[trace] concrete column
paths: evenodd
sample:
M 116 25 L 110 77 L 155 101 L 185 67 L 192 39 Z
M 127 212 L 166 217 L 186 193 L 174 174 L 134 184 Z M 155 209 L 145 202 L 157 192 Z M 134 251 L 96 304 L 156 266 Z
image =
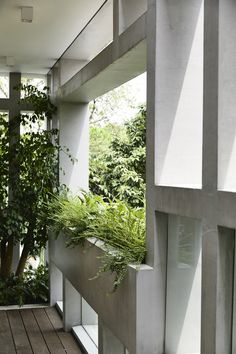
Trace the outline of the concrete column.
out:
M 99 346 L 98 350 L 99 354 L 124 354 L 126 353 L 125 348 L 123 345 L 105 325 L 103 321 L 99 318 Z M 132 354 L 134 353 L 129 353 Z
M 70 331 L 73 326 L 80 325 L 82 322 L 82 315 L 81 302 L 82 300 L 81 296 L 78 292 L 67 279 L 63 275 L 63 322 L 64 330 L 66 331 Z
M 236 171 L 236 151 L 235 140 L 236 122 L 235 118 L 236 112 L 236 102 L 235 98 L 236 92 L 236 63 L 235 59 L 236 45 L 236 23 L 235 19 L 236 13 L 236 2 L 231 0 L 220 0 L 219 3 L 219 79 L 218 91 L 219 108 L 218 117 L 219 115 L 218 130 L 218 188 L 221 190 L 236 192 L 236 181 L 235 177 Z
M 51 260 L 49 266 L 50 286 L 50 306 L 55 306 L 56 302 L 58 301 L 62 301 L 63 297 L 63 278 L 62 274 L 58 268 L 56 267 L 52 261 Z
M 113 0 L 113 41 L 115 41 L 119 36 L 119 0 Z
M 204 94 L 203 117 L 203 156 L 202 179 L 203 189 L 208 192 L 216 191 L 217 187 L 217 176 L 218 170 L 217 166 L 218 130 L 218 48 L 219 10 L 219 0 L 205 0 L 204 5 Z
M 16 117 L 20 115 L 20 94 L 21 94 L 20 90 L 16 90 L 15 87 L 18 87 L 21 83 L 21 73 L 10 73 L 9 77 L 10 83 L 9 81 L 10 93 L 10 100 L 11 104 L 9 112 L 9 120 L 10 124 L 14 122 Z M 16 271 L 20 257 L 20 245 L 19 243 L 14 246 L 13 254 L 12 271 Z M 15 124 L 11 128 L 11 134 L 15 134 L 10 140 L 10 145 L 16 143 L 14 142 L 20 138 L 20 124 L 13 123 Z M 10 176 L 13 176 L 14 182 L 12 181 L 13 184 L 17 183 L 16 181 L 18 177 L 19 171 L 18 167 L 14 164 L 9 166 L 10 172 Z M 9 191 L 9 203 L 14 199 L 14 186 L 10 182 Z
M 202 294 L 201 327 L 201 354 L 221 354 L 217 351 L 216 344 L 216 331 L 217 301 L 217 273 L 218 251 L 219 247 L 218 238 L 218 231 L 215 225 L 204 220 L 203 225 L 202 248 Z
M 56 92 L 60 86 L 61 85 L 60 80 L 60 76 L 59 63 L 55 63 L 57 64 L 53 67 L 52 72 L 52 86 L 51 88 L 53 93 L 57 93 Z
M 232 348 L 232 333 L 235 333 L 235 328 L 233 328 L 232 319 L 232 313 L 234 310 L 234 314 L 233 318 L 235 318 L 236 310 L 235 306 L 236 304 L 236 300 L 233 295 L 234 287 L 234 275 L 235 231 L 232 229 L 227 228 L 219 227 L 219 248 L 218 252 L 219 256 L 218 258 L 217 301 L 217 328 L 216 341 L 217 353 L 235 353 L 236 349 L 235 336 L 233 336 L 233 351 Z M 233 306 L 233 301 L 235 303 Z
M 88 104 L 86 103 L 79 104 L 67 103 L 61 103 L 58 108 L 60 135 L 60 145 L 64 148 L 69 148 L 69 154 L 74 158 L 74 163 L 71 162 L 67 155 L 62 151 L 60 155 L 60 168 L 62 169 L 60 172 L 60 183 L 67 185 L 73 193 L 78 193 L 79 189 L 88 190 L 88 180 L 89 174 L 88 170 L 89 166 L 89 117 Z

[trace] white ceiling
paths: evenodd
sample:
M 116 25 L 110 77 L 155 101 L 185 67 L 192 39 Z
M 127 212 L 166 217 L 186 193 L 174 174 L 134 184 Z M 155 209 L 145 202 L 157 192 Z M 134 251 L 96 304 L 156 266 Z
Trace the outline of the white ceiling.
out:
M 52 66 L 74 39 L 89 20 L 102 4 L 105 0 L 0 0 L 0 72 L 18 71 L 24 73 L 32 73 L 45 74 Z M 34 17 L 32 23 L 21 23 L 21 6 L 33 6 L 34 10 Z M 15 63 L 15 67 L 6 67 L 6 56 L 14 57 Z

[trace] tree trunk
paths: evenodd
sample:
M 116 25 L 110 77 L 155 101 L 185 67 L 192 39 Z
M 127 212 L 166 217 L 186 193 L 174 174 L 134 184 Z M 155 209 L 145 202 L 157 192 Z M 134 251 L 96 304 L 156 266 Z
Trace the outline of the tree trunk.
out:
M 32 236 L 34 228 L 35 228 L 36 221 L 37 220 L 33 219 L 30 224 L 28 228 L 27 234 L 25 239 L 25 243 L 23 249 L 18 265 L 15 275 L 17 276 L 21 276 L 23 274 L 28 256 L 29 256 L 30 250 L 32 250 L 34 245 L 34 240 Z
M 8 241 L 7 247 L 5 252 L 5 256 L 1 262 L 1 275 L 3 279 L 10 277 L 12 268 L 13 251 L 14 247 L 14 238 L 15 237 L 11 236 Z
M 7 241 L 3 240 L 1 242 L 1 265 L 0 276 L 2 276 L 2 269 L 4 268 L 4 264 L 6 255 L 6 242 Z
M 27 244 L 25 244 L 19 261 L 17 269 L 15 275 L 19 277 L 20 275 L 21 277 L 24 271 L 25 267 L 25 266 L 29 253 L 30 248 L 29 247 Z

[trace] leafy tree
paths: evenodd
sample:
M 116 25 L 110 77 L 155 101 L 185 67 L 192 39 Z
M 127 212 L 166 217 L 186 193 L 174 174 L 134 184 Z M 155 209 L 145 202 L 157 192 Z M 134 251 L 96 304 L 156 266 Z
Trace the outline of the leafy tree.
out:
M 143 96 L 145 81 L 145 75 L 140 75 L 134 79 L 116 88 L 97 98 L 90 103 L 90 123 L 93 125 L 103 126 L 109 123 L 124 123 L 124 118 L 132 116 L 137 113 L 137 108 L 142 104 L 145 99 L 144 94 Z
M 145 174 L 146 152 L 146 110 L 144 106 L 141 106 L 138 114 L 131 120 L 125 124 L 125 134 L 117 137 L 114 137 L 110 144 L 109 149 L 106 153 L 97 157 L 91 157 L 90 162 L 90 189 L 93 193 L 104 196 L 106 198 L 116 198 L 127 202 L 133 207 L 143 206 L 145 190 Z
M 51 119 L 57 108 L 51 102 L 46 88 L 42 93 L 33 86 L 23 86 L 24 96 L 24 101 L 32 104 L 34 109 L 34 114 L 22 114 L 9 123 L 6 115 L 0 115 L 0 230 L 1 252 L 1 274 L 2 279 L 7 279 L 11 276 L 14 244 L 21 242 L 23 249 L 16 272 L 17 277 L 22 275 L 28 256 L 37 254 L 46 244 L 47 238 L 45 213 L 46 207 L 58 185 L 58 153 L 60 149 L 58 142 L 58 134 L 57 130 L 44 131 L 40 127 L 40 123 L 46 119 Z M 19 136 L 16 128 L 20 126 L 24 128 L 24 133 Z
M 107 153 L 110 147 L 112 141 L 114 137 L 118 137 L 121 138 L 126 136 L 126 134 L 124 126 L 122 125 L 115 124 L 109 123 L 103 127 L 96 125 L 91 125 L 90 128 L 90 160 L 96 159 L 97 157 L 102 156 Z

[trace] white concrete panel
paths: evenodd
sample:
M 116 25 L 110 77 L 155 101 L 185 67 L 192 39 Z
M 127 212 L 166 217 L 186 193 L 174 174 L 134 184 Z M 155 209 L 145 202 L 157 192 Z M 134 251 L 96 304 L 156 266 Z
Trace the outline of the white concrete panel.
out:
M 142 15 L 147 11 L 147 0 L 118 0 L 119 2 L 119 33 L 122 33 Z
M 98 323 L 98 317 L 96 313 L 92 308 L 86 301 L 83 297 L 82 300 L 82 325 L 97 325 Z
M 98 347 L 98 325 L 83 325 L 83 327 L 88 334 L 89 336 L 97 347 Z
M 84 328 L 81 326 L 76 326 L 72 328 L 75 338 L 77 339 L 84 349 L 86 353 L 93 354 L 98 354 L 98 349 L 97 347 L 91 339 Z
M 72 104 L 67 103 L 59 105 L 59 115 L 60 137 L 60 145 L 64 148 L 69 148 L 69 152 L 75 160 L 74 165 L 63 151 L 60 155 L 60 167 L 63 169 L 60 172 L 60 183 L 67 185 L 72 192 L 75 193 L 81 189 L 88 190 L 88 176 L 89 144 L 89 119 L 88 104 Z
M 85 60 L 82 60 L 64 59 L 63 58 L 59 60 L 60 76 L 60 85 L 63 85 L 68 81 L 80 70 L 89 62 Z
M 203 109 L 203 0 L 183 0 L 176 2 L 175 0 L 167 1 L 161 0 L 159 3 L 157 29 L 157 42 L 156 81 L 157 85 L 156 106 L 156 152 L 155 181 L 157 185 L 193 188 L 201 188 L 202 180 L 202 131 Z
M 236 192 L 236 108 L 236 59 L 235 61 L 236 53 L 236 2 L 231 0 L 220 0 L 220 6 L 219 29 L 219 97 L 218 130 L 218 189 Z
M 89 23 L 83 31 L 79 35 L 72 44 L 66 51 L 63 55 L 62 59 L 77 59 L 81 60 L 88 61 L 95 57 L 100 52 L 113 40 L 113 0 L 108 0 L 96 15 Z
M 170 215 L 168 226 L 168 248 L 167 271 L 167 291 L 166 314 L 166 353 L 171 354 L 200 354 L 201 311 L 201 225 L 199 221 L 195 219 Z

